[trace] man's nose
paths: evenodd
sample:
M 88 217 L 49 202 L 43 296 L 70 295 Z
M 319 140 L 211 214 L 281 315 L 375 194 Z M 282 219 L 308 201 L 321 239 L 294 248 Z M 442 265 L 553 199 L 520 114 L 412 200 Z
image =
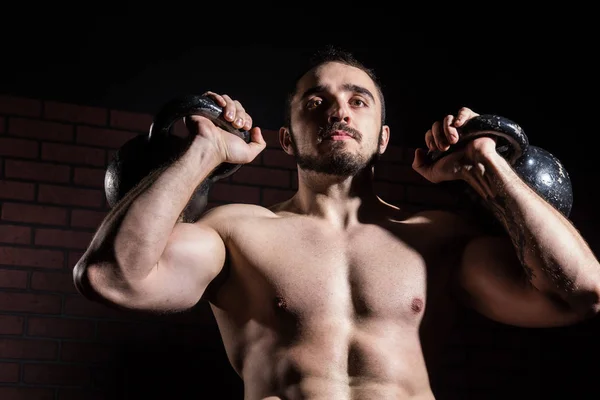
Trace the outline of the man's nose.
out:
M 328 118 L 329 122 L 338 122 L 342 121 L 346 123 L 350 123 L 350 111 L 347 107 L 346 104 L 339 101 L 334 101 L 329 110 L 329 114 Z

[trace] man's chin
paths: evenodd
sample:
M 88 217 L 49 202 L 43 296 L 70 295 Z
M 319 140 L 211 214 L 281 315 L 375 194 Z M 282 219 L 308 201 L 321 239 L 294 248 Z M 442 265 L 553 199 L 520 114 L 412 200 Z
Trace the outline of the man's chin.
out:
M 297 163 L 302 170 L 327 175 L 342 177 L 350 177 L 355 175 L 367 167 L 367 164 L 352 157 L 331 157 L 326 159 L 322 158 L 313 158 L 305 157 L 301 159 L 296 159 Z

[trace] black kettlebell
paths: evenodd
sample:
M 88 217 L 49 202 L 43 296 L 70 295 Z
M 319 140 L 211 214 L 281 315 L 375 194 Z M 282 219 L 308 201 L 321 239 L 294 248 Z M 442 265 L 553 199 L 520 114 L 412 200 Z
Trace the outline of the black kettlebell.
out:
M 487 114 L 474 117 L 458 129 L 460 135 L 457 143 L 453 145 L 445 152 L 435 151 L 428 154 L 430 162 L 434 162 L 443 157 L 461 148 L 473 139 L 484 136 L 496 137 L 496 151 L 505 158 L 521 178 L 536 192 L 564 215 L 568 217 L 571 211 L 573 202 L 573 193 L 571 180 L 565 167 L 556 157 L 546 150 L 529 144 L 529 140 L 520 126 L 512 120 L 500 116 Z
M 530 144 L 523 155 L 513 164 L 513 168 L 528 185 L 544 198 L 564 215 L 569 218 L 573 203 L 573 194 L 572 183 L 568 172 L 559 159 L 545 149 Z
M 107 203 L 112 208 L 132 189 L 153 171 L 171 163 L 181 156 L 191 144 L 193 136 L 182 137 L 172 134 L 172 129 L 175 122 L 188 116 L 199 115 L 209 118 L 213 123 L 227 131 L 240 137 L 248 143 L 250 139 L 249 132 L 235 128 L 221 116 L 223 111 L 210 97 L 197 95 L 185 95 L 174 99 L 166 103 L 155 116 L 148 135 L 140 135 L 129 140 L 115 153 L 106 170 L 104 184 Z M 205 181 L 198 186 L 182 213 L 183 221 L 192 222 L 198 219 L 206 207 L 208 192 L 213 183 L 230 175 L 237 171 L 242 165 L 223 163 L 216 168 Z

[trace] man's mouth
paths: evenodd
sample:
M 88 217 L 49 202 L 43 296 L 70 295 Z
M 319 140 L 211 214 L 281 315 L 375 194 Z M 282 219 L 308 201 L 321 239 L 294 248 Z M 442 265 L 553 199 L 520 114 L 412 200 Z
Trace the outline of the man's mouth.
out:
M 344 140 L 353 139 L 354 137 L 349 132 L 342 130 L 336 130 L 325 136 L 324 140 Z

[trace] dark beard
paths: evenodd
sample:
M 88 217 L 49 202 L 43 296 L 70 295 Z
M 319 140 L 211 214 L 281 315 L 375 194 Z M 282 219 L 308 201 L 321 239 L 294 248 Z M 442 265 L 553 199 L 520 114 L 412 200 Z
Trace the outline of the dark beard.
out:
M 343 177 L 348 176 L 354 176 L 365 169 L 375 165 L 381 156 L 377 151 L 368 157 L 349 153 L 339 149 L 346 145 L 342 141 L 329 143 L 332 149 L 327 155 L 323 156 L 304 155 L 299 152 L 296 142 L 294 138 L 294 134 L 290 128 L 291 145 L 294 150 L 295 160 L 299 167 L 304 170 L 324 174 Z M 339 129 L 344 130 L 352 134 L 358 140 L 360 140 L 360 133 L 338 126 L 333 126 L 319 131 L 319 137 L 323 137 L 327 136 L 328 131 Z M 378 141 L 379 142 L 382 134 L 382 130 L 380 130 Z

